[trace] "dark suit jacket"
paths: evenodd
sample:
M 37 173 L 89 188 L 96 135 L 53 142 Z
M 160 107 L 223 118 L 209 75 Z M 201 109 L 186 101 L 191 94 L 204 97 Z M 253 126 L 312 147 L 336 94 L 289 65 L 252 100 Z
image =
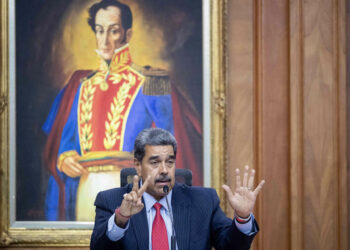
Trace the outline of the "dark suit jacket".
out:
M 171 204 L 173 209 L 173 214 L 177 245 L 179 250 L 196 249 L 194 250 L 211 249 L 212 245 L 216 249 L 225 249 L 238 250 L 249 249 L 252 241 L 259 229 L 257 223 L 254 221 L 253 235 L 249 236 L 242 233 L 237 229 L 233 220 L 226 217 L 219 205 L 219 199 L 214 189 L 198 187 L 191 187 L 184 185 L 175 184 L 173 191 Z M 95 225 L 92 234 L 90 247 L 97 250 L 106 249 L 113 249 L 148 250 L 149 244 L 148 225 L 145 208 L 139 213 L 133 216 L 130 220 L 130 225 L 123 238 L 116 242 L 110 241 L 106 234 L 108 221 L 113 214 L 115 210 L 121 203 L 123 199 L 123 194 L 131 191 L 132 185 L 100 192 L 97 196 L 95 203 L 96 211 Z

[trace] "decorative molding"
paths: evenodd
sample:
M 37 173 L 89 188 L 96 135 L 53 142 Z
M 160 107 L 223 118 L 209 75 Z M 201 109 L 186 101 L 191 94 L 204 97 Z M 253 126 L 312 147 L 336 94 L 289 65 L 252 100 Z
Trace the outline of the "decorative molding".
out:
M 4 231 L 1 233 L 0 242 L 0 246 L 28 246 L 33 247 L 66 246 L 75 246 L 73 247 L 82 246 L 87 246 L 90 244 L 91 230 L 71 230 L 67 229 L 61 230 L 56 229 L 46 230 L 40 230 L 18 229 L 10 229 L 10 232 Z
M 8 105 L 8 96 L 4 95 L 0 95 L 0 115 L 2 114 L 7 107 Z
M 226 108 L 225 110 L 226 104 L 226 97 L 225 93 L 221 92 L 220 93 L 216 93 L 215 97 L 214 95 L 215 111 L 223 118 L 225 118 L 226 114 Z
M 10 245 L 13 241 L 13 239 L 9 236 L 7 231 L 3 231 L 2 233 L 1 231 L 0 244 L 2 246 L 6 246 Z
M 339 249 L 344 250 L 348 249 L 349 245 L 348 238 L 349 231 L 348 222 L 349 221 L 348 217 L 349 215 L 347 206 L 349 201 L 347 198 L 349 189 L 347 170 L 347 135 L 347 128 L 349 125 L 346 120 L 347 118 L 347 100 L 347 76 L 350 72 L 347 72 L 346 67 L 347 62 L 346 57 L 346 43 L 350 43 L 346 39 L 346 26 L 350 23 L 346 24 L 347 6 L 349 1 L 341 0 L 336 0 L 334 6 L 334 10 L 336 18 L 334 18 L 335 24 L 334 26 L 336 30 L 337 36 L 335 43 L 337 49 L 333 59 L 336 60 L 335 75 L 336 75 L 337 93 L 336 93 L 338 100 L 336 107 L 337 113 L 338 132 L 337 134 L 338 166 L 338 187 L 339 197 L 338 202 L 339 206 L 338 217 L 339 245 Z
M 290 51 L 294 51 L 290 55 L 290 166 L 290 202 L 291 206 L 290 215 L 290 219 L 291 227 L 295 229 L 290 231 L 291 245 L 291 250 L 299 250 L 303 249 L 304 241 L 303 229 L 304 225 L 299 221 L 304 221 L 303 216 L 303 192 L 304 187 L 303 182 L 303 154 L 304 150 L 303 137 L 304 124 L 303 117 L 303 98 L 304 94 L 303 83 L 303 67 L 304 69 L 303 56 L 304 33 L 303 24 L 303 0 L 293 0 L 289 2 L 290 21 L 289 19 Z
M 211 97 L 212 95 L 211 102 L 211 152 L 211 173 L 212 187 L 215 188 L 221 200 L 221 204 L 224 211 L 227 211 L 227 203 L 222 186 L 226 181 L 226 168 L 227 164 L 226 145 L 226 104 L 226 78 L 227 66 L 225 53 L 226 45 L 226 29 L 224 29 L 227 12 L 227 0 L 220 0 L 216 1 L 211 1 Z

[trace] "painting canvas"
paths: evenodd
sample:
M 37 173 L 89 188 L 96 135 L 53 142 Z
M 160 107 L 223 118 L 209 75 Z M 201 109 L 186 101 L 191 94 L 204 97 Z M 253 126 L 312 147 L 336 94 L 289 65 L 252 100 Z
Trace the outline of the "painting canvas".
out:
M 193 171 L 193 185 L 203 185 L 203 133 L 202 129 L 203 103 L 202 93 L 203 89 L 202 0 L 154 0 L 120 1 L 130 6 L 133 18 L 131 38 L 107 64 L 97 51 L 96 30 L 88 24 L 89 15 L 88 10 L 97 1 L 89 0 L 63 0 L 57 1 L 35 0 L 15 0 L 15 96 L 16 146 L 15 179 L 16 221 L 88 221 L 94 218 L 90 216 L 77 216 L 78 204 L 90 203 L 95 197 L 86 198 L 92 191 L 86 187 L 96 186 L 95 190 L 107 187 L 100 187 L 101 182 L 91 182 L 90 176 L 101 173 L 101 178 L 115 180 L 115 185 L 119 185 L 118 175 L 121 168 L 132 166 L 132 142 L 140 129 L 148 127 L 163 127 L 173 132 L 180 144 L 176 163 L 178 168 L 188 168 Z M 75 175 L 65 171 L 64 161 L 68 157 L 73 157 L 84 169 L 84 175 Z M 123 98 L 119 93 L 123 91 L 128 94 Z M 105 95 L 112 90 L 114 95 Z M 117 106 L 124 108 L 117 112 Z M 123 90 L 126 85 L 130 86 Z

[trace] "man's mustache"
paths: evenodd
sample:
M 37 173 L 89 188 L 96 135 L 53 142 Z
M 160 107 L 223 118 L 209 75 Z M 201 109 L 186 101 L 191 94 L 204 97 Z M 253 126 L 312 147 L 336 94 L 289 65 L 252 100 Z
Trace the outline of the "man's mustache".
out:
M 172 179 L 168 176 L 161 176 L 157 178 L 156 177 L 155 182 L 170 182 L 171 180 Z

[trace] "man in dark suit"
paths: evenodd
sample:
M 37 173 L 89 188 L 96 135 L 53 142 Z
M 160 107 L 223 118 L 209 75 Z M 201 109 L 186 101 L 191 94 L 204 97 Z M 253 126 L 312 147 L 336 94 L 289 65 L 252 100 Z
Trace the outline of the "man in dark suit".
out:
M 242 184 L 241 182 L 239 170 L 236 170 L 236 188 L 233 193 L 227 185 L 223 185 L 229 199 L 229 203 L 235 212 L 235 219 L 227 218 L 219 206 L 220 201 L 214 189 L 175 184 L 175 164 L 177 144 L 175 138 L 167 131 L 156 128 L 144 129 L 136 138 L 134 150 L 135 164 L 138 176 L 135 176 L 133 184 L 99 193 L 95 201 L 96 211 L 95 225 L 91 239 L 91 249 L 151 249 L 155 250 L 174 249 L 194 249 L 198 250 L 215 248 L 216 249 L 249 249 L 252 241 L 259 228 L 252 213 L 256 198 L 264 183 L 262 180 L 255 190 L 253 190 L 255 172 L 246 166 Z

